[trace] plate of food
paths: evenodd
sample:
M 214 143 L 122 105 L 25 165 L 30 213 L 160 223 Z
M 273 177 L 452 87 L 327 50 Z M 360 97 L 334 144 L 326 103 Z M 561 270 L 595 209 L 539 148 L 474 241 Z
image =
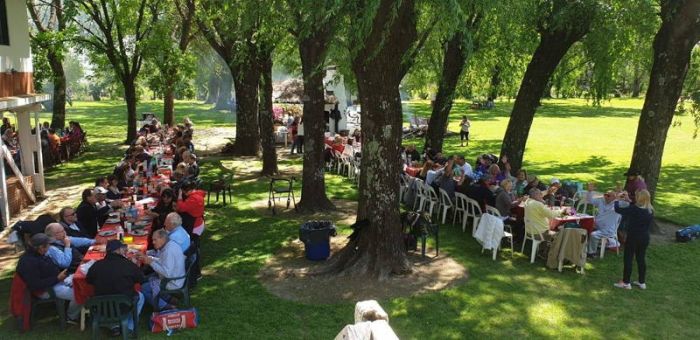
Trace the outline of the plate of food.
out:
M 138 236 L 146 236 L 148 233 L 144 230 L 132 230 L 131 233 L 131 235 Z
M 119 218 L 110 218 L 105 221 L 106 224 L 114 224 L 119 223 L 121 222 Z
M 100 231 L 98 234 L 99 236 L 106 237 L 112 236 L 116 234 L 116 231 L 112 230 L 106 230 L 104 231 Z
M 150 222 L 150 221 L 145 220 L 142 220 L 135 222 L 134 226 L 140 227 L 144 227 L 151 223 Z

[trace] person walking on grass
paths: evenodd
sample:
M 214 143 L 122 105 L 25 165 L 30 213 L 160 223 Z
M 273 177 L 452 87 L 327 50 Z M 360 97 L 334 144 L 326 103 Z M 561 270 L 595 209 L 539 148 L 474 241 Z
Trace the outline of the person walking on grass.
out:
M 469 131 L 471 124 L 466 115 L 465 115 L 460 123 L 460 128 L 461 126 L 460 133 L 461 145 L 463 148 L 465 139 L 468 147 L 469 139 Z
M 628 193 L 624 191 L 621 195 L 620 200 L 615 202 L 615 212 L 628 219 L 627 239 L 625 244 L 624 255 L 624 261 L 623 280 L 613 285 L 616 287 L 624 289 L 631 289 L 630 283 L 633 260 L 636 258 L 639 280 L 631 283 L 642 289 L 646 289 L 646 263 L 645 258 L 650 239 L 650 226 L 652 222 L 654 209 L 651 203 L 650 194 L 647 190 L 643 189 L 635 192 L 636 202 L 632 203 Z

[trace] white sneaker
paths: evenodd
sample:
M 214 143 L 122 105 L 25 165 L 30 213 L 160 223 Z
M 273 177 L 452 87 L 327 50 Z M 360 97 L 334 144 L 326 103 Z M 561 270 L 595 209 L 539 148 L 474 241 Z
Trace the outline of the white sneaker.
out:
M 631 290 L 631 284 L 627 283 L 622 282 L 624 281 L 620 281 L 614 284 L 614 286 L 618 288 L 626 289 L 627 290 Z
M 640 283 L 637 281 L 633 281 L 632 284 L 643 290 L 645 290 L 647 287 L 645 283 Z

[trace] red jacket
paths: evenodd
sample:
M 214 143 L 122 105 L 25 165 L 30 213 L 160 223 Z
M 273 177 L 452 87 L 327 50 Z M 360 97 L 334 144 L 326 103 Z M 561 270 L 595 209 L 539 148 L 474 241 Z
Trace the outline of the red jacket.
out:
M 194 190 L 188 194 L 186 200 L 178 200 L 176 209 L 178 211 L 176 212 L 187 213 L 195 218 L 194 227 L 201 226 L 204 222 L 204 200 L 205 192 L 201 190 Z
M 22 331 L 28 331 L 30 328 L 31 302 L 31 295 L 23 279 L 15 272 L 11 285 L 10 298 L 10 312 L 12 316 L 21 321 Z

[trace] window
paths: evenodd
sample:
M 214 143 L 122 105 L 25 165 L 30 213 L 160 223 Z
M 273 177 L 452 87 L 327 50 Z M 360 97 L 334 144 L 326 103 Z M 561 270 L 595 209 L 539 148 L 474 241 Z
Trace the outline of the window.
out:
M 9 45 L 9 34 L 8 29 L 7 12 L 5 0 L 0 0 L 0 45 Z

